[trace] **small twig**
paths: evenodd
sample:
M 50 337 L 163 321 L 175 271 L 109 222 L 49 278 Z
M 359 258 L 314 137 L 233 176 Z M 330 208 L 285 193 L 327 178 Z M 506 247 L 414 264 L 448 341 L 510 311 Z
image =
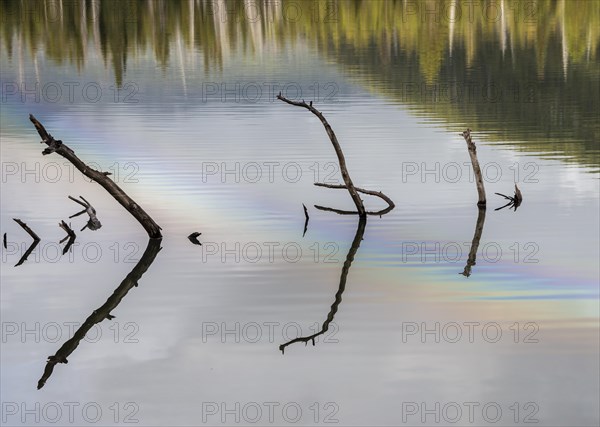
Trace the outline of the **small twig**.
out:
M 66 245 L 63 250 L 62 254 L 65 255 L 73 244 L 76 238 L 76 234 L 75 233 L 71 228 L 63 219 L 60 224 L 59 222 L 59 227 L 64 230 L 67 234 L 59 243 L 61 244 L 68 239 L 68 241 Z
M 22 265 L 28 258 L 28 257 L 33 251 L 36 247 L 39 244 L 40 240 L 34 240 L 27 250 L 15 265 L 15 267 Z
M 511 208 L 515 208 L 514 209 L 515 212 L 522 202 L 523 199 L 522 194 L 517 185 L 515 183 L 515 194 L 513 197 L 505 195 L 501 193 L 494 193 L 498 195 L 499 195 L 510 201 L 508 203 L 500 207 L 495 209 L 495 211 L 501 210 L 507 207 Z
M 303 237 L 304 237 L 307 231 L 308 224 L 309 220 L 309 217 L 307 209 L 305 205 L 303 203 L 302 205 L 304 210 L 305 218 L 305 222 L 304 226 Z
M 69 195 L 68 198 L 84 207 L 83 210 L 72 215 L 68 218 L 73 218 L 83 214 L 87 213 L 89 217 L 87 224 L 79 231 L 83 231 L 86 227 L 93 231 L 97 230 L 102 226 L 96 215 L 96 211 L 93 207 L 87 200 L 82 197 L 84 196 L 78 196 L 84 201 L 82 202 L 73 197 Z
M 462 273 L 458 273 L 466 277 L 470 277 L 472 268 L 476 263 L 476 256 L 480 242 L 484 226 L 486 213 L 486 207 L 479 207 L 478 217 L 476 223 L 475 232 L 472 241 L 471 246 L 468 257 L 467 262 Z
M 39 243 L 41 239 L 38 236 L 28 225 L 19 219 L 13 217 L 13 220 L 19 224 L 33 239 L 33 242 L 26 251 L 15 266 L 20 266 L 26 261 L 28 257 Z M 6 240 L 5 242 L 5 249 L 6 247 Z
M 188 237 L 189 241 L 196 245 L 202 245 L 201 242 L 199 242 L 197 238 L 203 233 L 197 232 L 192 232 Z
M 365 211 L 366 215 L 372 215 L 381 216 L 389 212 L 395 208 L 394 202 L 387 196 L 384 193 L 355 187 L 356 191 L 366 194 L 375 196 L 380 198 L 388 204 L 387 208 L 377 211 Z M 359 213 L 355 211 L 351 211 L 341 210 L 315 205 L 315 208 L 325 211 L 329 211 L 337 213 L 343 215 L 347 215 L 355 214 Z M 314 183 L 315 187 L 316 186 L 334 189 L 346 189 L 345 185 L 341 184 Z

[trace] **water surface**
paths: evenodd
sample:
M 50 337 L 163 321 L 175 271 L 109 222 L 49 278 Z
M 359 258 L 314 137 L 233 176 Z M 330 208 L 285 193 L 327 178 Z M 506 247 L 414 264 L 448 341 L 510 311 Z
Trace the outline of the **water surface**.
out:
M 50 424 L 52 402 L 64 409 L 56 424 L 92 424 L 81 410 L 86 404 L 101 408 L 100 426 L 136 420 L 142 425 L 317 424 L 368 425 L 487 425 L 500 407 L 498 426 L 538 420 L 540 425 L 597 425 L 599 421 L 599 146 L 599 7 L 597 2 L 537 2 L 532 15 L 527 2 L 484 1 L 469 15 L 448 15 L 464 2 L 383 2 L 319 2 L 103 1 L 2 3 L 1 225 L 10 246 L 3 250 L 1 283 L 3 424 Z M 89 182 L 57 155 L 42 156 L 38 137 L 27 117 L 31 113 L 84 160 L 108 172 L 163 228 L 162 250 L 142 257 L 149 243 L 142 228 L 99 185 Z M 385 217 L 370 216 L 362 230 L 357 217 L 316 210 L 314 205 L 353 209 L 347 191 L 314 187 L 313 182 L 342 183 L 336 156 L 320 122 L 308 112 L 275 100 L 280 90 L 289 98 L 311 100 L 335 129 L 356 186 L 386 192 L 397 204 Z M 37 391 L 47 361 L 93 313 L 123 283 L 139 261 L 150 266 L 110 313 L 114 318 L 102 320 Z M 485 176 L 488 201 L 475 264 L 465 272 L 479 217 L 466 144 L 458 132 L 471 127 Z M 78 243 L 64 257 L 57 252 L 64 233 L 56 224 L 78 210 L 66 195 L 82 195 L 95 206 L 103 228 L 79 232 L 86 218 L 71 219 Z M 32 240 L 11 219 L 20 217 L 40 235 L 42 241 L 23 264 L 13 268 Z M 495 192 L 512 195 L 515 181 L 523 193 L 525 202 L 516 210 L 493 210 L 505 203 Z M 336 316 L 315 344 L 298 342 L 278 350 L 287 341 L 316 333 L 333 312 Z M 382 201 L 365 196 L 368 210 L 384 208 Z M 192 245 L 185 236 L 199 230 L 202 246 Z M 76 402 L 75 421 L 69 421 L 65 402 Z M 421 408 L 434 408 L 441 419 L 422 414 Z M 469 420 L 467 403 L 475 402 L 474 422 Z M 303 204 L 311 217 L 305 236 Z M 437 21 L 423 11 L 440 7 Z M 23 405 L 40 415 L 23 415 Z M 344 263 L 349 267 L 343 289 Z

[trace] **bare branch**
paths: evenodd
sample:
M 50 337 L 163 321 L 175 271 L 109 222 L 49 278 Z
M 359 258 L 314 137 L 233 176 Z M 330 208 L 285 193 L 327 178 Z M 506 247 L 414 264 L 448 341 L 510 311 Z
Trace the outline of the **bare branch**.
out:
M 365 213 L 368 215 L 373 215 L 380 216 L 385 214 L 389 212 L 395 208 L 394 202 L 387 196 L 384 193 L 355 187 L 355 191 L 378 197 L 385 201 L 388 205 L 388 207 L 384 209 L 377 211 L 366 211 Z M 341 210 L 315 205 L 316 208 L 322 210 L 327 211 L 331 211 L 340 214 L 344 215 L 353 214 L 359 213 L 355 211 L 349 211 Z M 337 184 L 315 183 L 313 184 L 316 186 L 334 189 L 344 189 L 347 187 L 345 185 Z
M 363 218 L 366 214 L 363 203 L 354 186 L 346 166 L 345 158 L 336 136 L 333 130 L 321 112 L 314 108 L 311 101 L 309 105 L 305 101 L 299 102 L 293 101 L 286 98 L 280 92 L 277 98 L 291 105 L 302 107 L 307 109 L 320 119 L 328 135 L 337 155 L 343 180 L 350 195 L 357 209 L 357 213 Z
M 59 227 L 64 230 L 67 234 L 59 243 L 61 244 L 68 239 L 68 241 L 66 245 L 63 250 L 62 254 L 65 255 L 73 244 L 76 238 L 76 234 L 75 233 L 71 228 L 63 219 L 60 224 L 59 222 Z
M 68 160 L 81 172 L 86 176 L 99 184 L 133 216 L 144 227 L 150 238 L 162 238 L 161 229 L 147 213 L 124 192 L 115 182 L 108 178 L 105 173 L 92 169 L 76 156 L 73 151 L 59 140 L 55 140 L 46 130 L 42 124 L 32 115 L 28 116 L 35 127 L 43 142 L 49 146 L 43 152 L 44 155 L 55 152 Z
M 41 240 L 37 234 L 25 223 L 19 219 L 15 218 L 12 219 L 19 224 L 33 239 L 35 241 L 39 241 Z
M 467 129 L 461 133 L 466 142 L 476 180 L 476 185 L 479 199 L 477 205 L 480 206 L 486 206 L 486 197 L 481 170 L 478 161 L 475 143 L 472 141 L 471 134 L 471 129 Z
M 79 231 L 83 231 L 86 227 L 93 231 L 98 229 L 102 226 L 96 215 L 96 211 L 93 207 L 87 200 L 82 197 L 84 196 L 79 196 L 84 202 L 80 201 L 73 197 L 69 195 L 68 198 L 84 207 L 82 211 L 68 217 L 71 218 L 87 213 L 89 217 L 87 224 Z

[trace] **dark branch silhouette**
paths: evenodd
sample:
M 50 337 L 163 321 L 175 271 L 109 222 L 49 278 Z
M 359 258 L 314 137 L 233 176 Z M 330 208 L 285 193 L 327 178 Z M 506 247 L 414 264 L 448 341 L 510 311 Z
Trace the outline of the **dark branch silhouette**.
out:
M 87 224 L 79 231 L 83 231 L 86 227 L 93 231 L 97 230 L 97 229 L 101 228 L 101 224 L 96 215 L 96 211 L 93 207 L 87 200 L 82 197 L 84 196 L 78 196 L 83 200 L 80 201 L 70 195 L 67 197 L 85 208 L 83 210 L 73 215 L 69 216 L 69 218 L 73 218 L 83 214 L 87 213 L 89 217 Z
M 471 129 L 467 129 L 461 133 L 466 142 L 476 180 L 476 185 L 478 193 L 478 206 L 486 206 L 486 196 L 483 181 L 483 179 L 478 159 L 477 157 L 476 146 L 471 137 Z
M 49 146 L 41 153 L 45 155 L 55 152 L 63 157 L 73 164 L 76 168 L 86 176 L 99 184 L 116 200 L 143 226 L 150 238 L 162 238 L 161 229 L 147 213 L 133 200 L 113 181 L 107 176 L 111 174 L 107 172 L 101 172 L 91 168 L 87 165 L 75 155 L 74 151 L 67 146 L 60 140 L 56 140 L 48 133 L 44 127 L 34 116 L 30 114 L 30 119 L 42 139 L 41 143 L 45 143 Z
M 514 208 L 515 213 L 517 209 L 521 204 L 523 199 L 521 191 L 519 189 L 515 183 L 515 193 L 513 197 L 505 195 L 501 193 L 494 193 L 501 196 L 508 200 L 509 200 L 509 202 L 503 206 L 499 207 L 494 210 L 496 211 L 509 207 L 509 209 Z
M 12 219 L 18 224 L 32 237 L 34 241 L 39 241 L 41 240 L 37 234 L 25 223 L 22 220 L 15 218 Z
M 321 112 L 312 106 L 312 100 L 309 105 L 303 101 L 299 102 L 293 101 L 286 98 L 280 92 L 277 98 L 291 105 L 302 107 L 307 109 L 320 119 L 328 135 L 337 155 L 342 177 L 348 191 L 356 207 L 359 216 L 364 216 L 366 215 L 363 203 L 354 186 L 347 169 L 344 155 L 336 136 L 333 130 Z
M 472 241 L 470 250 L 467 262 L 462 273 L 458 273 L 468 277 L 472 274 L 471 273 L 472 266 L 476 265 L 476 256 L 482 234 L 486 215 L 486 208 L 480 206 L 478 210 L 479 210 L 476 224 L 474 236 Z
M 320 331 L 311 335 L 303 337 L 299 337 L 279 346 L 279 348 L 284 355 L 285 347 L 298 342 L 304 342 L 305 344 L 311 341 L 314 347 L 315 343 L 315 338 L 323 334 L 327 331 L 337 312 L 342 301 L 342 295 L 345 290 L 348 273 L 355 256 L 357 252 L 364 235 L 367 220 L 364 216 L 359 218 L 356 233 L 350 248 L 343 266 L 340 278 L 338 290 L 335 295 L 335 299 L 332 305 L 325 321 L 322 326 Z
M 192 243 L 196 245 L 202 245 L 201 242 L 198 241 L 198 237 L 203 233 L 197 232 L 193 232 L 188 236 L 188 240 Z
M 55 354 L 49 357 L 43 374 L 38 383 L 37 388 L 41 389 L 52 374 L 56 364 L 61 363 L 68 363 L 67 358 L 73 353 L 87 333 L 94 325 L 101 322 L 105 319 L 111 319 L 115 317 L 109 313 L 119 305 L 122 299 L 126 296 L 130 289 L 138 285 L 138 282 L 154 261 L 158 253 L 161 249 L 161 239 L 150 239 L 146 248 L 141 258 L 131 271 L 102 306 L 92 312 L 82 325 L 74 334 L 74 336 L 64 343 Z
M 303 203 L 302 205 L 304 210 L 305 218 L 305 222 L 304 226 L 303 237 L 304 237 L 307 231 L 307 229 L 309 221 L 309 217 L 307 209 L 305 205 Z
M 73 244 L 76 238 L 76 234 L 75 233 L 67 223 L 63 220 L 59 223 L 59 227 L 64 230 L 67 234 L 59 243 L 61 244 L 68 239 L 68 241 L 66 245 L 63 250 L 62 254 L 65 255 Z
M 40 239 L 38 235 L 25 223 L 19 219 L 13 217 L 13 220 L 19 224 L 33 239 L 32 243 L 27 250 L 15 265 L 15 267 L 22 265 L 26 261 L 28 257 L 33 251 L 39 243 Z M 6 248 L 6 243 L 5 246 Z
M 389 212 L 394 209 L 395 205 L 393 201 L 387 196 L 383 193 L 370 190 L 366 190 L 361 188 L 355 187 L 356 191 L 366 194 L 376 196 L 382 199 L 388 203 L 388 207 L 384 209 L 377 211 L 366 211 L 365 214 L 368 215 L 372 215 L 381 216 Z M 355 215 L 359 212 L 353 211 L 340 210 L 332 208 L 315 205 L 315 208 L 325 211 L 331 211 L 343 215 L 349 215 L 353 214 Z M 314 183 L 315 187 L 316 186 L 324 187 L 334 189 L 344 189 L 347 187 L 344 185 L 331 184 L 319 183 Z

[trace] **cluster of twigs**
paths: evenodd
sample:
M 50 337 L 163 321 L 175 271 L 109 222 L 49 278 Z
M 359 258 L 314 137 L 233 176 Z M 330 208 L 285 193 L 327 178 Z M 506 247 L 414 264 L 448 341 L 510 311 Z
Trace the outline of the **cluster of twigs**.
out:
M 74 218 L 87 212 L 89 219 L 84 227 L 79 231 L 83 231 L 86 227 L 92 230 L 96 230 L 100 228 L 101 224 L 96 215 L 96 211 L 88 201 L 81 196 L 80 195 L 81 201 L 69 195 L 68 198 L 74 201 L 85 208 L 81 211 L 69 217 L 70 218 Z M 32 237 L 33 241 L 26 251 L 21 257 L 15 266 L 19 266 L 23 264 L 39 243 L 41 240 L 39 236 L 24 222 L 18 218 L 14 218 L 14 221 L 18 224 Z M 70 225 L 63 220 L 62 219 L 58 226 L 68 234 L 58 242 L 61 244 L 67 241 L 67 243 L 63 249 L 62 254 L 64 255 L 69 252 L 69 251 L 76 239 L 76 235 Z M 4 232 L 3 243 L 5 250 L 7 247 L 7 233 Z

